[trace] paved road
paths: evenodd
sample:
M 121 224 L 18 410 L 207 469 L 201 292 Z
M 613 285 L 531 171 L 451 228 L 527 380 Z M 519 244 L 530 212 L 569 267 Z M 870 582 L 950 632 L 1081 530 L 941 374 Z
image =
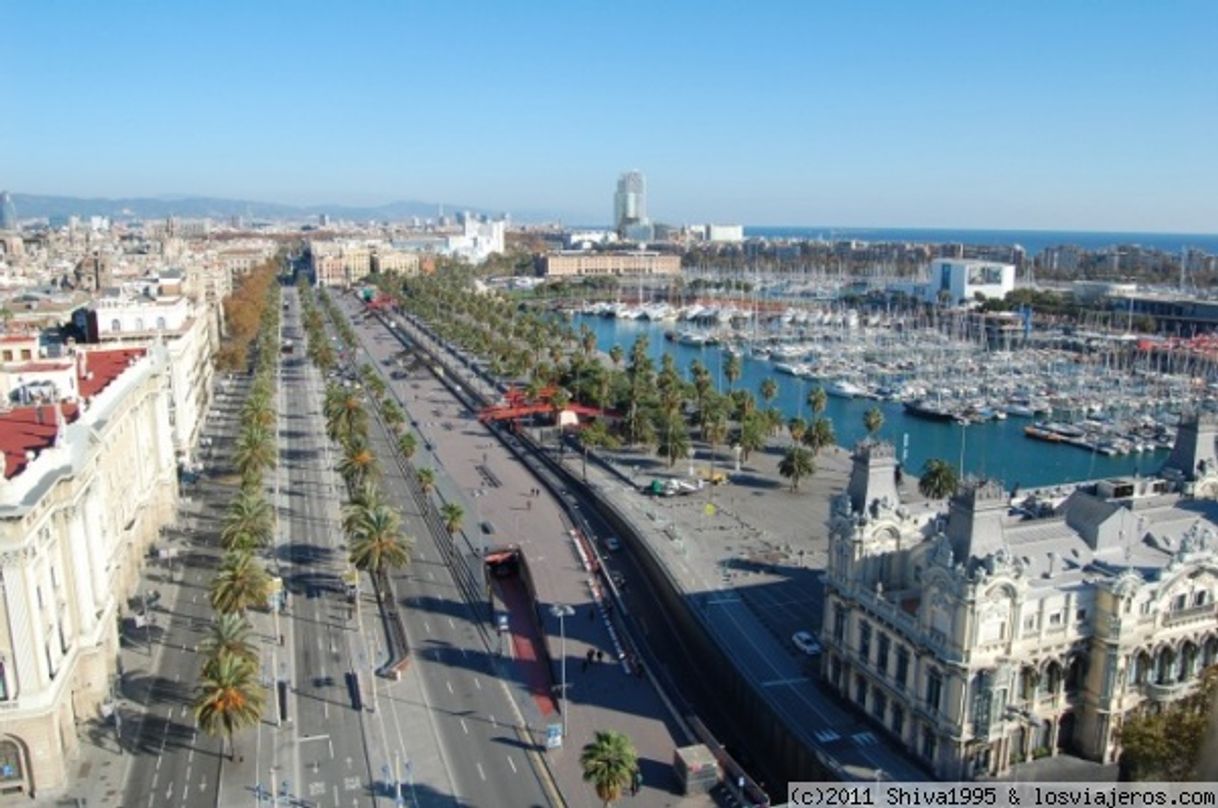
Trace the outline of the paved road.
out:
M 438 500 L 459 502 L 467 513 L 464 541 L 473 546 L 511 542 L 524 546 L 543 606 L 553 603 L 573 604 L 578 615 L 566 624 L 569 681 L 568 740 L 564 749 L 547 754 L 566 799 L 573 805 L 595 804 L 593 794 L 579 778 L 578 751 L 596 730 L 610 728 L 627 732 L 640 749 L 645 788 L 633 801 L 642 805 L 706 804 L 686 801 L 676 795 L 671 763 L 674 747 L 689 742 L 648 680 L 637 677 L 616 660 L 619 649 L 600 615 L 593 617 L 588 578 L 569 535 L 572 522 L 565 509 L 485 426 L 481 425 L 432 374 L 421 367 L 390 384 L 424 442 L 414 461 L 416 466 L 431 466 L 439 471 Z M 372 363 L 386 373 L 388 360 L 401 352 L 404 345 L 377 321 L 358 323 L 356 329 Z M 558 620 L 543 609 L 551 654 L 557 660 L 560 653 Z M 523 699 L 521 709 L 535 729 L 542 720 L 530 699 Z M 605 654 L 605 662 L 584 668 L 583 659 L 589 649 Z M 341 303 L 350 315 L 360 311 L 355 301 L 341 297 Z M 488 521 L 495 532 L 488 537 L 479 526 Z M 528 496 L 533 488 L 542 489 L 539 496 Z M 510 668 L 507 672 L 518 683 L 519 677 Z
M 413 470 L 395 461 L 391 438 L 380 422 L 373 418 L 371 433 L 374 450 L 382 460 L 384 490 L 403 515 L 405 532 L 416 540 L 410 567 L 393 577 L 414 659 L 399 682 L 378 681 L 378 724 L 388 746 L 399 751 L 402 771 L 409 760 L 413 784 L 407 795 L 418 805 L 508 806 L 548 806 L 553 803 L 530 757 L 530 747 L 517 732 L 525 722 L 500 674 L 500 664 L 480 637 L 476 617 L 462 597 L 408 487 L 405 475 Z

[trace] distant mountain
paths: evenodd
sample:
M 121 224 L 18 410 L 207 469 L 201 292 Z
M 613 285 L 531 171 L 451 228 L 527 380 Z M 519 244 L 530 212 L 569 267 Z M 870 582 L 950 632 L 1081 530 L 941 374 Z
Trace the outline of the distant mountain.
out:
M 39 218 L 55 216 L 105 216 L 115 219 L 162 219 L 169 216 L 185 218 L 226 218 L 237 216 L 259 219 L 302 219 L 327 214 L 336 219 L 365 220 L 401 220 L 417 216 L 421 218 L 437 217 L 439 204 L 416 201 L 396 201 L 376 206 L 316 205 L 298 206 L 266 202 L 204 197 L 83 198 L 15 193 L 11 195 L 19 218 Z M 501 212 L 444 203 L 443 210 L 448 215 L 467 210 L 479 214 L 496 214 Z M 530 220 L 553 218 L 542 214 L 526 216 Z

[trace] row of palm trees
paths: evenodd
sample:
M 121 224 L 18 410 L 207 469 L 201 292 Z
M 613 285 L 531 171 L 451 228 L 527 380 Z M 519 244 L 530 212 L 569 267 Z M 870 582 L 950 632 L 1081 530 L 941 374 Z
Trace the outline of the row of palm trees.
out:
M 408 565 L 412 540 L 402 534 L 400 516 L 384 497 L 380 487 L 381 468 L 369 440 L 369 418 L 364 399 L 365 393 L 380 401 L 386 394 L 386 388 L 373 367 L 366 365 L 361 370 L 362 387 L 333 381 L 326 385 L 323 410 L 328 437 L 339 447 L 341 453 L 337 468 L 347 487 L 348 501 L 342 516 L 349 560 L 355 568 L 369 573 L 381 592 L 388 571 Z M 327 372 L 335 366 L 333 352 L 325 327 L 327 314 L 348 356 L 353 353 L 356 344 L 355 333 L 322 289 L 317 293 L 326 314 L 318 308 L 312 289 L 302 283 L 301 293 L 309 355 L 320 371 Z M 386 418 L 395 432 L 401 429 L 405 416 L 397 409 L 392 419 Z
M 250 609 L 266 606 L 271 590 L 271 577 L 254 553 L 271 544 L 275 526 L 275 511 L 265 497 L 264 474 L 275 466 L 277 457 L 275 396 L 279 327 L 279 285 L 270 283 L 262 295 L 257 336 L 253 341 L 253 378 L 240 414 L 240 433 L 234 446 L 233 461 L 240 480 L 238 493 L 227 508 L 218 539 L 224 552 L 207 594 L 216 616 L 200 649 L 204 656 L 194 702 L 195 720 L 205 732 L 228 740 L 231 755 L 235 756 L 234 734 L 258 722 L 265 706 L 266 694 L 258 680 L 259 656 L 250 638 L 253 629 L 246 615 Z
M 383 278 L 377 281 L 401 305 L 428 322 L 441 337 L 489 360 L 491 372 L 522 380 L 526 397 L 536 397 L 546 386 L 560 389 L 550 402 L 573 400 L 618 411 L 622 418 L 615 428 L 584 429 L 580 435 L 586 456 L 589 449 L 650 445 L 671 466 L 691 453 L 693 433 L 708 445 L 712 459 L 719 447 L 735 444 L 746 462 L 783 428 L 784 418 L 774 404 L 779 388 L 774 378 L 762 379 L 756 394 L 734 386 L 744 373 L 740 356 L 727 355 L 722 368 L 727 390 L 719 390 L 708 368 L 698 359 L 690 364 L 687 379 L 682 379 L 671 356 L 665 353 L 657 369 L 646 336 L 638 337 L 627 353 L 619 345 L 609 349 L 607 365 L 597 353 L 596 335 L 584 324 L 576 331 L 564 319 L 531 310 L 507 297 L 470 293 L 473 269 L 401 280 Z M 837 442 L 832 421 L 825 414 L 828 396 L 820 386 L 807 394 L 812 419 L 793 418 L 784 422 L 793 441 L 780 458 L 777 469 L 797 492 L 800 481 L 815 474 L 818 453 Z M 932 458 L 923 468 L 919 483 L 924 494 L 938 498 L 952 494 L 958 486 L 958 476 L 947 462 Z M 885 422 L 881 410 L 874 406 L 863 415 L 868 438 L 873 441 Z

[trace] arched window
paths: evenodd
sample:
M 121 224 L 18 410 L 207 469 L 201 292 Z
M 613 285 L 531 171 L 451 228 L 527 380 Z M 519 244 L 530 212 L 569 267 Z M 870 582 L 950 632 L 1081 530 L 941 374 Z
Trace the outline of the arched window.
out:
M 114 318 L 111 322 L 111 332 L 121 332 L 122 328 L 120 319 Z
M 144 318 L 140 317 L 135 319 L 135 331 L 143 331 L 145 328 Z
M 166 321 L 164 317 L 157 317 L 156 322 L 156 328 L 158 331 L 162 331 L 166 329 Z

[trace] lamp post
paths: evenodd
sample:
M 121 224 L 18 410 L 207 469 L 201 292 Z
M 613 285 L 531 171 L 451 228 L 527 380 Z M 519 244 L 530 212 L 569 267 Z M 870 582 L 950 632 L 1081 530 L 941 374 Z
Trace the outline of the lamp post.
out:
M 554 604 L 550 610 L 552 615 L 558 618 L 560 623 L 561 684 L 560 703 L 562 722 L 562 732 L 565 740 L 567 732 L 567 718 L 565 693 L 567 684 L 566 679 L 565 618 L 574 615 L 574 610 L 570 605 Z

